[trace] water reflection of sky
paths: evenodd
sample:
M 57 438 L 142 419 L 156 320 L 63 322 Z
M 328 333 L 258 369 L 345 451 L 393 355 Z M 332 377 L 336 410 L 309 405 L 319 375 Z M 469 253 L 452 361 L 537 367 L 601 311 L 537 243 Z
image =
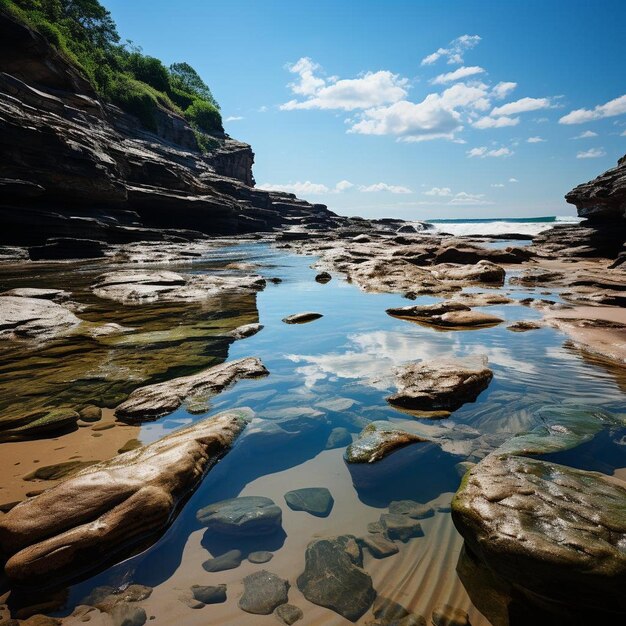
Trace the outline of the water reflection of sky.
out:
M 471 455 L 483 456 L 514 434 L 533 426 L 535 409 L 544 405 L 581 402 L 624 412 L 623 396 L 610 372 L 585 362 L 563 346 L 564 336 L 549 328 L 516 334 L 505 329 L 508 322 L 540 318 L 538 311 L 517 304 L 485 308 L 506 319 L 506 323 L 494 328 L 457 332 L 442 332 L 387 316 L 384 309 L 409 303 L 398 295 L 365 293 L 337 277 L 324 286 L 315 282 L 310 257 L 289 256 L 261 244 L 228 248 L 228 260 L 248 260 L 265 265 L 261 273 L 283 279 L 279 285 L 270 283 L 257 297 L 259 320 L 265 327 L 258 335 L 231 344 L 229 359 L 259 355 L 271 373 L 267 378 L 242 381 L 210 401 L 209 414 L 235 407 L 250 407 L 256 416 L 233 450 L 211 471 L 166 534 L 149 550 L 73 588 L 71 599 L 77 602 L 93 585 L 132 580 L 153 585 L 168 579 L 180 564 L 187 537 L 198 528 L 195 511 L 208 503 L 236 496 L 261 477 L 295 468 L 322 454 L 330 429 L 342 425 L 356 436 L 366 420 L 390 420 L 405 426 L 426 429 L 445 444 L 423 452 L 407 449 L 392 462 L 375 467 L 367 476 L 352 474 L 354 502 L 383 507 L 392 496 L 430 499 L 457 489 L 459 477 L 453 466 Z M 391 408 L 384 400 L 393 384 L 393 368 L 407 361 L 479 356 L 486 355 L 495 379 L 475 403 L 467 404 L 445 421 L 422 423 Z M 170 416 L 141 427 L 141 440 L 148 443 L 187 423 L 205 416 L 190 415 L 182 408 Z M 320 312 L 325 317 L 308 325 L 286 325 L 280 320 L 287 315 L 308 310 Z M 612 463 L 626 462 L 626 455 L 613 446 Z M 332 513 L 328 522 L 316 522 L 316 532 L 324 534 L 324 523 L 332 524 Z M 222 553 L 228 546 L 211 546 L 211 554 Z M 535 294 L 515 290 L 515 299 Z M 417 303 L 433 303 L 433 298 L 419 298 Z

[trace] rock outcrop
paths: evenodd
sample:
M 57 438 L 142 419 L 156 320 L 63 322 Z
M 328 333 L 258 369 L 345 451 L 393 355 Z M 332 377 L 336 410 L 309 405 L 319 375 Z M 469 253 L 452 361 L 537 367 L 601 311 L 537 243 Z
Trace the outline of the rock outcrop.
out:
M 214 147 L 203 155 L 192 130 L 183 118 L 162 108 L 157 111 L 154 129 L 148 131 L 136 117 L 98 99 L 90 83 L 37 32 L 0 10 L 0 216 L 3 226 L 0 243 L 30 246 L 31 258 L 87 258 L 104 254 L 105 244 L 144 240 L 186 241 L 209 235 L 269 231 L 276 227 L 305 222 L 327 228 L 339 219 L 323 205 L 306 203 L 289 194 L 255 190 L 251 167 L 255 159 L 250 146 L 223 135 L 213 138 Z
M 492 454 L 468 472 L 452 503 L 453 520 L 471 553 L 498 576 L 539 604 L 546 600 L 572 607 L 612 612 L 626 612 L 623 590 L 626 580 L 626 484 L 598 473 L 578 470 L 552 463 L 516 456 Z
M 169 435 L 156 442 L 91 466 L 43 493 L 16 506 L 0 518 L 0 549 L 8 558 L 4 571 L 11 580 L 24 584 L 56 582 L 96 569 L 114 557 L 153 537 L 170 523 L 180 504 L 193 490 L 205 474 L 230 447 L 247 424 L 241 411 L 229 411 L 199 422 Z
M 579 216 L 594 222 L 598 221 L 613 222 L 626 220 L 626 154 L 619 159 L 616 167 L 605 172 L 593 180 L 579 185 L 564 196 L 567 202 L 575 205 Z

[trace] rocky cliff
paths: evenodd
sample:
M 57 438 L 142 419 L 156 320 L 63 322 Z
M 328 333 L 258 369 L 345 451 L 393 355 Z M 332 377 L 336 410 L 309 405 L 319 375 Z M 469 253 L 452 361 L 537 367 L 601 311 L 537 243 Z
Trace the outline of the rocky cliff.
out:
M 593 180 L 577 186 L 565 196 L 566 201 L 576 206 L 579 216 L 586 218 L 593 222 L 626 221 L 626 154 L 618 162 L 617 167 L 610 169 Z
M 200 151 L 193 131 L 184 119 L 164 109 L 159 111 L 155 132 L 148 132 L 134 116 L 98 99 L 89 82 L 37 32 L 0 11 L 0 221 L 0 244 L 31 246 L 31 258 L 97 255 L 103 244 L 143 240 L 187 240 L 213 235 L 268 231 L 288 224 L 307 223 L 330 225 L 338 218 L 324 206 L 303 202 L 292 195 L 255 190 L 252 169 L 254 156 L 250 146 L 225 136 L 214 137 L 213 146 L 206 154 Z

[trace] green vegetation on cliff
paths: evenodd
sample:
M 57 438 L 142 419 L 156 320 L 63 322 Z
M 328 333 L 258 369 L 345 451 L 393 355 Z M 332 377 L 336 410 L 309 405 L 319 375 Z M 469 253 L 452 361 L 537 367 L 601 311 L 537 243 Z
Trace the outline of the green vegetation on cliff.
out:
M 193 68 L 187 63 L 175 63 L 168 68 L 158 59 L 145 55 L 130 42 L 121 43 L 111 14 L 96 0 L 0 0 L 0 7 L 32 27 L 40 33 L 89 79 L 100 97 L 137 116 L 146 128 L 156 130 L 156 111 L 160 107 L 185 117 L 198 133 L 199 146 L 206 145 L 209 139 L 201 134 L 219 132 L 223 130 L 219 107 L 210 90 Z

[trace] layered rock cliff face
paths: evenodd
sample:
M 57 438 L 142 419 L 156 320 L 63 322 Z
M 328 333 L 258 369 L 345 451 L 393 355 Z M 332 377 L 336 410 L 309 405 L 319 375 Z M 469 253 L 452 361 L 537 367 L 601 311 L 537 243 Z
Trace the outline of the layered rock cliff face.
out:
M 215 146 L 205 155 L 199 151 L 195 135 L 184 119 L 168 111 L 160 110 L 155 134 L 143 129 L 138 119 L 98 99 L 89 82 L 36 32 L 0 11 L 0 222 L 0 244 L 31 246 L 46 244 L 60 256 L 80 247 L 79 256 L 98 246 L 68 242 L 68 238 L 120 243 L 137 240 L 187 240 L 210 235 L 266 231 L 289 224 L 311 222 L 332 226 L 337 217 L 324 206 L 300 201 L 293 195 L 256 190 L 252 174 L 253 154 L 250 146 L 225 136 L 215 138 Z
M 569 192 L 565 197 L 568 202 L 576 206 L 579 216 L 594 221 L 608 222 L 613 221 L 626 221 L 626 154 L 618 162 L 617 167 L 611 169 L 591 181 L 579 185 Z

